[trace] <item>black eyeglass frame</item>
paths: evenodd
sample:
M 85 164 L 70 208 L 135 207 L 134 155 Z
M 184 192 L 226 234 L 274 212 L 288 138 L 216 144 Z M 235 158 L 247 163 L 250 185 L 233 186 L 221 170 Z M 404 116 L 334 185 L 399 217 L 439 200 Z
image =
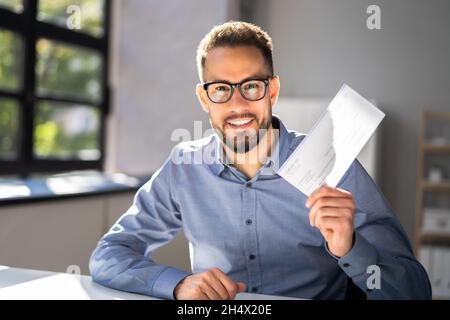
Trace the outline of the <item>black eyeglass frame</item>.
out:
M 269 80 L 270 80 L 275 77 L 273 76 L 269 76 L 271 77 L 259 78 L 261 77 L 245 79 L 240 82 L 236 83 L 232 83 L 227 81 L 216 81 L 208 82 L 203 84 L 203 88 L 206 92 L 208 98 L 212 103 L 221 104 L 228 102 L 232 97 L 234 93 L 234 89 L 237 87 L 241 95 L 245 100 L 250 101 L 257 101 L 261 100 L 266 96 L 267 92 L 267 88 L 269 84 Z M 242 91 L 241 86 L 245 83 L 250 81 L 263 81 L 264 83 L 264 94 L 260 97 L 262 98 L 254 99 L 249 99 L 246 97 Z M 217 84 L 217 83 L 221 83 L 229 85 L 231 87 L 231 91 L 227 100 L 220 102 L 213 101 L 209 95 L 208 88 L 210 85 Z

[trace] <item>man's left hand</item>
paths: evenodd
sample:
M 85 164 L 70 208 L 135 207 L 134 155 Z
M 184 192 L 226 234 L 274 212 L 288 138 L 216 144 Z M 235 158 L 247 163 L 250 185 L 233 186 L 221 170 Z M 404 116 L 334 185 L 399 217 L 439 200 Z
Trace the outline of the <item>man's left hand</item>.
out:
M 351 249 L 353 245 L 353 236 L 354 232 L 353 223 L 354 219 L 355 203 L 351 193 L 343 189 L 330 187 L 325 185 L 321 187 L 312 193 L 307 200 L 306 207 L 310 208 L 309 218 L 311 226 L 318 228 L 327 242 L 328 248 L 334 256 L 341 257 L 347 254 Z

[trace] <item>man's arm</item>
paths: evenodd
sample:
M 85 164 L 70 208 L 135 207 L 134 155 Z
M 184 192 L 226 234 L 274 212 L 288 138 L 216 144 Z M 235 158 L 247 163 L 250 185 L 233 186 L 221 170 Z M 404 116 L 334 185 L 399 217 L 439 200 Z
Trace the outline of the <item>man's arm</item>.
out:
M 190 273 L 185 271 L 155 263 L 152 258 L 152 252 L 172 239 L 181 227 L 181 215 L 178 210 L 176 200 L 173 193 L 171 170 L 172 163 L 168 160 L 159 171 L 154 174 L 149 182 L 140 188 L 135 197 L 133 205 L 129 209 L 114 225 L 110 230 L 99 242 L 91 257 L 89 266 L 92 278 L 100 284 L 121 290 L 138 293 L 160 298 L 173 299 L 173 291 L 176 285 Z
M 337 188 L 324 187 L 312 194 L 308 200 L 307 206 L 311 208 L 310 219 L 312 226 L 319 228 L 326 241 L 326 248 L 329 253 L 336 258 L 339 265 L 358 287 L 365 292 L 370 299 L 431 299 L 431 288 L 427 274 L 422 265 L 415 259 L 409 242 L 404 231 L 382 193 L 358 161 L 355 161 L 347 172 Z M 376 273 L 380 271 L 380 288 L 377 290 Z

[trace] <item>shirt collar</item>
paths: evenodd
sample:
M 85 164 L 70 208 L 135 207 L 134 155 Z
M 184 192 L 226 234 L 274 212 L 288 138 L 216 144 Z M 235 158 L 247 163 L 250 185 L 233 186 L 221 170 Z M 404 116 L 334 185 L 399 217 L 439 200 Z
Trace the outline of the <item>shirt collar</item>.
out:
M 269 170 L 268 173 L 273 174 L 278 170 L 288 157 L 290 153 L 290 149 L 295 148 L 294 139 L 294 135 L 290 134 L 278 116 L 272 114 L 272 123 L 273 129 L 278 130 L 279 138 L 278 142 L 275 146 L 270 157 L 268 159 L 262 170 L 267 173 L 265 170 Z M 220 175 L 224 171 L 226 167 L 229 167 L 225 160 L 225 155 L 223 151 L 222 142 L 217 134 L 213 134 L 213 138 L 211 142 L 215 144 L 215 160 L 211 167 L 211 168 L 216 175 Z

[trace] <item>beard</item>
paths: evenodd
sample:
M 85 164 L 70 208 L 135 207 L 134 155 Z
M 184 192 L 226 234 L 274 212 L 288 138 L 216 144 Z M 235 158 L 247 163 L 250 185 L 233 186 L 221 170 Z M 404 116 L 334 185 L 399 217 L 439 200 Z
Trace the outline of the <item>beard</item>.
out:
M 228 148 L 236 153 L 242 154 L 243 153 L 247 153 L 258 145 L 260 140 L 260 135 L 255 129 L 250 129 L 243 132 L 239 132 L 235 134 L 229 133 L 225 135 L 223 139 L 223 143 L 227 145 Z
M 258 119 L 255 114 L 249 113 L 241 114 L 226 118 L 222 126 L 215 126 L 212 122 L 210 117 L 210 121 L 212 126 L 220 136 L 222 143 L 235 153 L 242 154 L 246 153 L 255 148 L 260 142 L 260 141 L 265 135 L 272 122 L 271 107 L 268 115 L 262 119 Z M 235 132 L 232 130 L 226 130 L 227 121 L 243 117 L 244 117 L 253 119 L 258 125 L 256 129 L 251 128 L 247 130 Z

